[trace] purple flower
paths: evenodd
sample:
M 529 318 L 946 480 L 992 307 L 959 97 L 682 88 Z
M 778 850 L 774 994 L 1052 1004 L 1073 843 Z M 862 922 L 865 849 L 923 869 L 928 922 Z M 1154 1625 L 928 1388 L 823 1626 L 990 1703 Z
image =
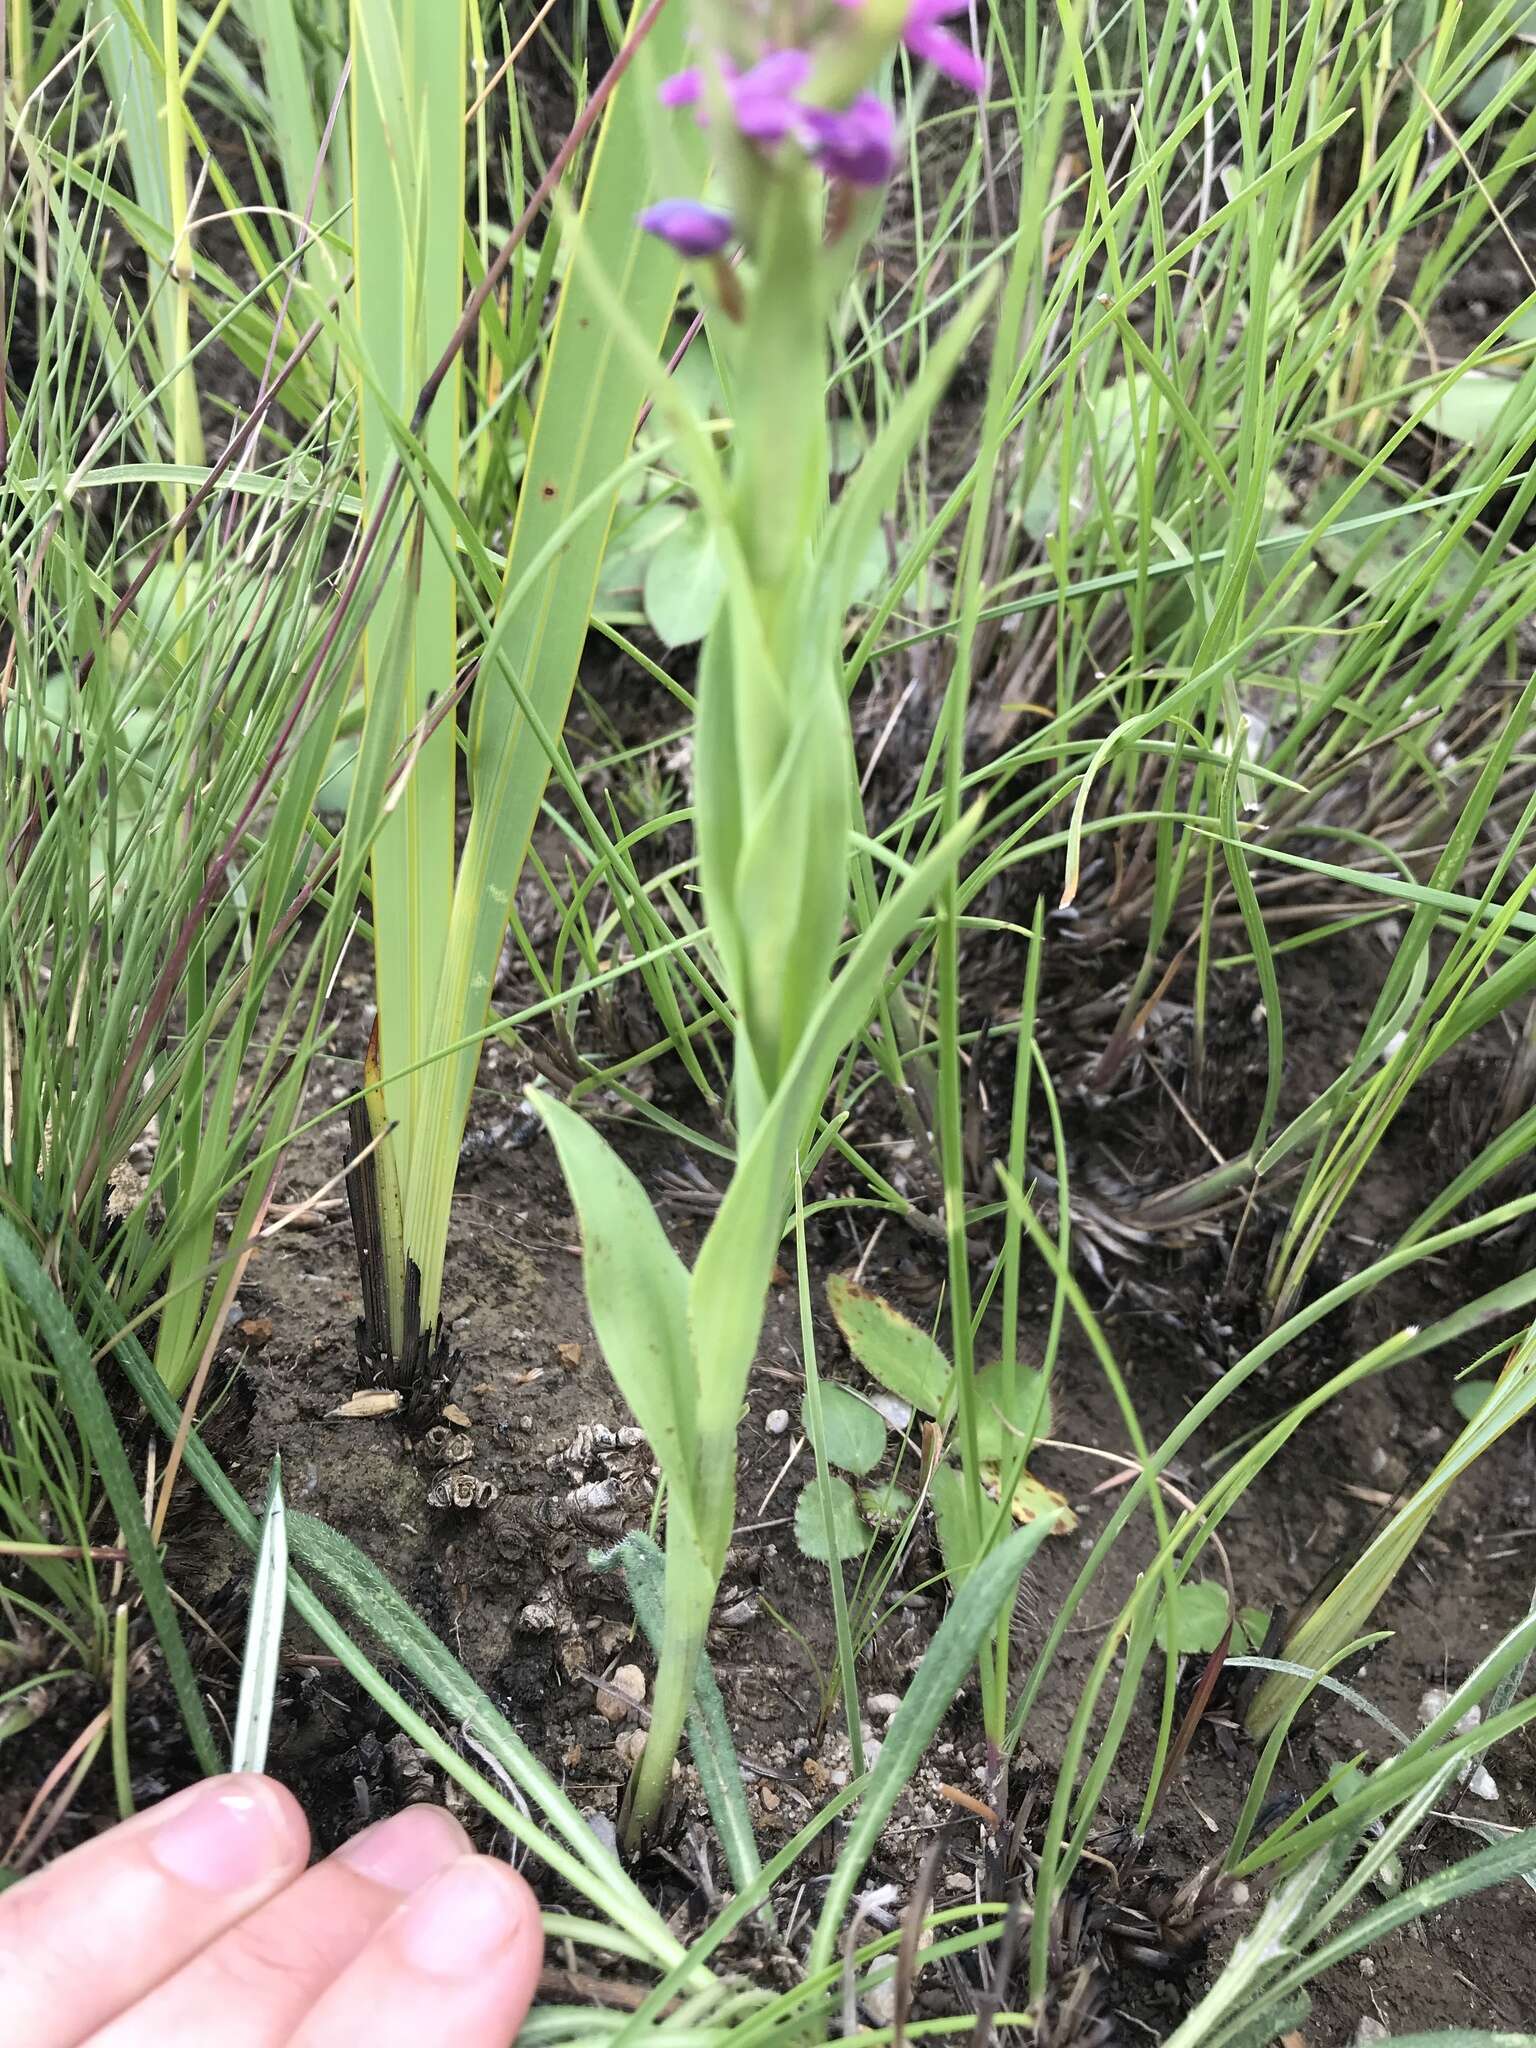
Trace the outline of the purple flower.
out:
M 670 108 L 675 108 L 696 104 L 702 95 L 703 85 L 702 72 L 696 67 L 689 67 L 663 81 L 658 93 L 661 104 Z
M 811 72 L 811 59 L 807 52 L 793 47 L 771 53 L 738 77 L 727 82 L 738 129 L 747 140 L 768 144 L 779 142 L 796 126 L 801 111 L 794 96 L 805 84 Z
M 861 187 L 881 187 L 890 179 L 895 163 L 895 119 L 889 106 L 874 93 L 861 93 L 845 111 L 806 109 L 803 122 L 814 161 L 830 177 Z
M 692 199 L 676 198 L 659 201 L 638 215 L 641 228 L 667 242 L 684 257 L 701 258 L 716 255 L 732 240 L 735 231 L 732 217 L 727 212 Z
M 772 51 L 744 73 L 723 62 L 721 71 L 737 129 L 745 140 L 767 146 L 777 144 L 797 126 L 801 111 L 795 97 L 811 73 L 810 54 L 796 47 Z M 665 80 L 658 96 L 667 107 L 701 106 L 700 119 L 703 123 L 704 75 L 698 67 L 690 67 Z
M 941 25 L 946 18 L 970 12 L 970 0 L 910 0 L 901 41 L 915 57 L 928 63 L 967 90 L 982 95 L 987 85 L 987 69 L 972 47 Z M 838 0 L 843 7 L 861 8 L 865 0 Z

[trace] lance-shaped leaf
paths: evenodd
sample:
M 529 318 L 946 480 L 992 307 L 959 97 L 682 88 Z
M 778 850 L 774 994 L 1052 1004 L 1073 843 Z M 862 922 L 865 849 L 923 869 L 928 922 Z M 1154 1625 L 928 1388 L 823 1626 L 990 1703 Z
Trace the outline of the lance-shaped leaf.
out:
M 671 1246 L 639 1181 L 613 1150 L 574 1110 L 538 1090 L 528 1095 L 551 1134 L 575 1206 L 581 1230 L 584 1280 L 593 1325 L 609 1370 L 651 1446 L 671 1489 L 685 1495 L 692 1491 L 695 1374 L 688 1336 L 688 1272 Z

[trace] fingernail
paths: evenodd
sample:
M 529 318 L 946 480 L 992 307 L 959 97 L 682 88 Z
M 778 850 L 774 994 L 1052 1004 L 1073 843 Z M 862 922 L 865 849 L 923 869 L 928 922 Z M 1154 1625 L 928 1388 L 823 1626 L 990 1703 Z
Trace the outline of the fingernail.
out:
M 336 1851 L 337 1860 L 373 1882 L 404 1893 L 413 1892 L 469 1851 L 468 1839 L 459 1824 L 441 1808 L 422 1806 L 410 1808 L 363 1831 Z
M 523 1922 L 525 1909 L 523 1890 L 508 1867 L 482 1856 L 465 1856 L 431 1882 L 402 1909 L 400 1943 L 404 1957 L 413 1968 L 433 1977 L 451 1978 L 488 1963 L 511 1943 Z
M 207 1891 L 241 1891 L 278 1870 L 303 1862 L 304 1849 L 282 1796 L 274 1785 L 253 1775 L 212 1781 L 190 1788 L 171 1803 L 173 1810 L 152 1830 L 147 1845 L 150 1857 L 163 1871 L 179 1880 Z

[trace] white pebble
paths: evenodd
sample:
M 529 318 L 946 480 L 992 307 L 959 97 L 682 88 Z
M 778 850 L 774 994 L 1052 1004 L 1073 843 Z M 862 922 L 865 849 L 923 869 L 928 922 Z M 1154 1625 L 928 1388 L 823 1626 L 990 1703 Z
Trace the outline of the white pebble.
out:
M 899 1709 L 902 1703 L 900 1696 L 888 1693 L 878 1693 L 867 1697 L 863 1703 L 871 1721 L 889 1721 Z
M 788 1411 L 782 1408 L 776 1408 L 768 1413 L 765 1419 L 765 1428 L 769 1434 L 776 1437 L 785 1434 L 788 1429 L 790 1420 Z
M 1427 1726 L 1446 1710 L 1452 1699 L 1452 1693 L 1442 1688 L 1429 1688 L 1421 1697 L 1418 1709 L 1420 1725 Z M 1478 1727 L 1482 1719 L 1480 1703 L 1473 1703 L 1458 1719 L 1454 1725 L 1454 1733 L 1467 1733 Z
M 891 2027 L 894 2023 L 896 2008 L 896 1987 L 893 1979 L 888 1979 L 864 1992 L 862 2002 L 866 2015 L 877 2028 Z
M 1466 1781 L 1468 1790 L 1472 1796 L 1491 1803 L 1499 1798 L 1498 1788 L 1495 1781 L 1485 1767 L 1480 1764 L 1473 1768 Z

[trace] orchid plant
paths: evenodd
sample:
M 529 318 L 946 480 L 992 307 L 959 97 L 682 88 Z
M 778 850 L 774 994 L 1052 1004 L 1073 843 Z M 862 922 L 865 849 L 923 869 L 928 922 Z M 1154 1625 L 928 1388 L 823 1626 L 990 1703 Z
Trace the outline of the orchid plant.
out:
M 542 1093 L 533 1097 L 555 1141 L 582 1226 L 585 1281 L 594 1327 L 610 1370 L 650 1442 L 667 1486 L 666 1619 L 648 1741 L 628 1797 L 631 1842 L 654 1820 L 669 1781 L 733 1527 L 737 1426 L 788 1206 L 835 1060 L 867 1022 L 893 958 L 956 863 L 973 821 L 963 818 L 910 868 L 862 844 L 862 857 L 888 861 L 888 880 L 847 942 L 857 785 L 842 662 L 843 633 L 861 562 L 894 495 L 907 458 L 985 307 L 980 297 L 954 317 L 929 362 L 833 505 L 826 393 L 836 309 L 878 213 L 898 155 L 897 115 L 879 87 L 901 43 L 974 93 L 986 84 L 981 58 L 944 23 L 966 9 L 950 0 L 794 0 L 751 8 L 697 0 L 690 65 L 660 87 L 656 155 L 665 156 L 669 122 L 699 123 L 712 148 L 709 196 L 663 199 L 644 210 L 641 224 L 693 264 L 734 421 L 728 455 L 719 454 L 681 392 L 657 383 L 658 408 L 715 535 L 724 574 L 720 608 L 701 646 L 693 769 L 698 867 L 707 924 L 734 1021 L 735 1168 L 691 1273 L 677 1256 L 638 1180 L 573 1109 Z

